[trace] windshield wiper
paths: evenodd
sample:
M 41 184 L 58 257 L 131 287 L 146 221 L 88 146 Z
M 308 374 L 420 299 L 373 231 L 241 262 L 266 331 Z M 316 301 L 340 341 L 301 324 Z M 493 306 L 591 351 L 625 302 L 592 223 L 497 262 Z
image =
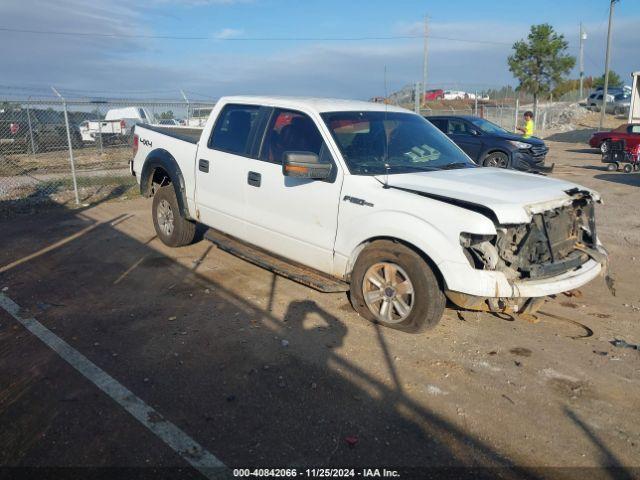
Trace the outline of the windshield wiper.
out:
M 469 163 L 463 162 L 454 162 L 440 167 L 441 170 L 445 170 L 462 168 L 466 168 L 471 165 Z

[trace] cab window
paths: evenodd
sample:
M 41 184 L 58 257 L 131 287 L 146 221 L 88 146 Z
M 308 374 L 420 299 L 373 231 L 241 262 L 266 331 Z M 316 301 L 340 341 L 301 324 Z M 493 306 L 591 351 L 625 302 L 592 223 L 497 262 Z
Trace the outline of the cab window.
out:
M 289 151 L 312 152 L 319 156 L 321 162 L 330 162 L 330 156 L 319 131 L 312 119 L 305 114 L 291 110 L 275 109 L 265 135 L 261 151 L 260 159 L 274 163 L 282 164 L 284 153 Z
M 254 105 L 242 105 L 230 104 L 225 106 L 219 115 L 217 120 L 208 145 L 210 149 L 218 150 L 239 155 L 246 155 L 248 150 L 249 137 L 258 116 L 259 107 Z

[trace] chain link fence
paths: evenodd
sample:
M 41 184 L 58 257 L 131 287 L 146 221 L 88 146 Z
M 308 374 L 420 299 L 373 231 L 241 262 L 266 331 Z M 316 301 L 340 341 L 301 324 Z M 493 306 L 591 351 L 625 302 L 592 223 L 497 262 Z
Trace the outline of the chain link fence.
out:
M 525 111 L 534 109 L 532 105 L 521 106 L 517 101 L 506 103 L 470 102 L 466 104 L 439 105 L 421 108 L 420 113 L 426 117 L 450 115 L 456 116 L 463 115 L 471 115 L 481 117 L 494 123 L 508 131 L 515 132 L 517 127 L 523 125 L 523 116 Z M 536 124 L 536 136 L 542 137 L 550 130 L 556 128 L 570 126 L 571 122 L 586 112 L 585 108 L 580 106 L 576 103 L 566 102 L 552 102 L 538 105 Z
M 116 100 L 95 101 L 59 99 L 32 99 L 0 101 L 0 204 L 14 206 L 18 203 L 54 202 L 58 203 L 81 204 L 128 191 L 136 184 L 129 171 L 128 163 L 132 156 L 133 129 L 137 123 L 172 126 L 177 128 L 202 127 L 215 102 L 208 102 Z
M 0 206 L 46 202 L 71 205 L 88 203 L 134 190 L 135 180 L 129 173 L 128 163 L 132 156 L 133 128 L 139 123 L 170 126 L 176 128 L 202 128 L 214 105 L 215 101 L 156 101 L 136 99 L 118 100 L 97 100 L 58 98 L 13 98 L 4 101 L 0 98 Z M 514 99 L 485 100 L 476 97 L 457 101 L 430 102 L 419 111 L 425 116 L 446 115 L 473 115 L 485 118 L 512 132 L 521 123 L 524 110 L 532 109 L 530 105 L 522 106 Z M 582 108 L 569 102 L 541 103 L 536 120 L 536 136 L 543 136 L 549 128 L 570 124 Z

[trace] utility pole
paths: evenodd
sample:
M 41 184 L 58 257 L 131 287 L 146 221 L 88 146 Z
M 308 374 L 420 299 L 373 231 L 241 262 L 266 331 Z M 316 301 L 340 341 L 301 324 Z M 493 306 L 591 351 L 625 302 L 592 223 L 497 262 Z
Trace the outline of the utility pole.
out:
M 583 29 L 582 23 L 580 23 L 580 41 L 579 46 L 580 44 L 579 55 L 579 68 L 580 72 L 579 81 L 579 99 L 582 100 L 583 96 L 584 67 L 584 42 L 587 38 L 587 34 Z
M 610 52 L 611 33 L 612 27 L 612 22 L 614 10 L 614 5 L 620 0 L 610 0 L 610 4 L 607 39 L 605 62 L 605 76 L 604 81 L 603 96 L 599 126 L 600 131 L 603 127 L 606 110 L 608 87 L 609 72 Z
M 423 71 L 422 84 L 420 104 L 424 101 L 427 87 L 428 59 L 428 34 L 429 36 L 428 16 L 425 15 L 424 20 L 424 35 L 423 58 Z
M 187 126 L 189 125 L 190 117 L 190 104 L 189 100 L 182 89 L 180 89 L 180 92 L 187 105 Z

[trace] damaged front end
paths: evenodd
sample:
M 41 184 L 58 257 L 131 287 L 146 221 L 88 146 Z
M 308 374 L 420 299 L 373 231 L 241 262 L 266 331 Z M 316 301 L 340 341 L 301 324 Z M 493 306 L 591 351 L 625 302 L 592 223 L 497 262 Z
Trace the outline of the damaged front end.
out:
M 470 263 L 475 269 L 495 271 L 503 273 L 511 285 L 529 280 L 538 280 L 556 276 L 574 270 L 592 259 L 600 263 L 606 263 L 606 255 L 598 245 L 595 222 L 594 199 L 590 192 L 578 189 L 566 192 L 569 196 L 568 200 L 550 205 L 538 205 L 530 208 L 531 220 L 528 224 L 506 225 L 497 225 L 497 235 L 481 236 L 462 234 L 460 239 L 465 255 Z M 495 311 L 532 311 L 535 304 L 542 303 L 529 298 L 478 298 L 455 292 L 448 292 L 449 298 L 455 303 L 464 308 Z

